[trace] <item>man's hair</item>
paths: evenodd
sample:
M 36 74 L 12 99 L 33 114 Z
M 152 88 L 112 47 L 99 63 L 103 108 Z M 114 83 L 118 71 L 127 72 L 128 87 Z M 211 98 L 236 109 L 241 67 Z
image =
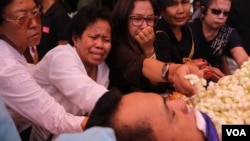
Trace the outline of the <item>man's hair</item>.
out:
M 90 116 L 85 129 L 96 126 L 103 127 L 109 127 L 113 129 L 114 129 L 117 140 L 118 141 L 156 141 L 153 131 L 150 124 L 149 123 L 146 119 L 142 119 L 139 121 L 134 121 L 134 124 L 128 125 L 127 125 L 120 121 L 116 118 L 116 114 L 118 113 L 119 108 L 119 104 L 122 98 L 122 95 L 120 91 L 116 89 L 111 89 L 111 90 L 103 95 L 97 102 Z
M 102 96 L 100 97 L 95 106 L 89 117 L 89 119 L 86 125 L 85 129 L 95 126 L 108 127 L 112 126 L 111 125 L 110 121 L 112 117 L 116 111 L 118 107 L 120 100 L 121 102 L 122 95 L 119 90 L 113 88 L 108 92 L 107 92 Z

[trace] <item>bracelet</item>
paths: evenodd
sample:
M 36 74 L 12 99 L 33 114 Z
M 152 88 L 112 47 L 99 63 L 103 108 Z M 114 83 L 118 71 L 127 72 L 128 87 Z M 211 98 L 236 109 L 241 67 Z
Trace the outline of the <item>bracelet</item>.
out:
M 162 68 L 162 72 L 161 77 L 168 82 L 169 82 L 167 76 L 168 78 L 169 69 L 170 63 L 165 63 Z

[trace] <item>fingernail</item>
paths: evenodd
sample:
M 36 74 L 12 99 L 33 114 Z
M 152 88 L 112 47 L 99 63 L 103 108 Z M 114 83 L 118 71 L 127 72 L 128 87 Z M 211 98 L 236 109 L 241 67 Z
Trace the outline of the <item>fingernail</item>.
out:
M 208 79 L 212 77 L 213 74 L 212 73 L 210 70 L 205 70 L 204 74 L 204 78 Z

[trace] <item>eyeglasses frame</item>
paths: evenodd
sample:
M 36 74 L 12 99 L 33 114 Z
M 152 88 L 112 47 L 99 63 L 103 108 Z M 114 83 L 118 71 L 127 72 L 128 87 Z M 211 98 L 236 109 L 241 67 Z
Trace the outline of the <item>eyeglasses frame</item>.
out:
M 24 21 L 22 24 L 20 21 L 21 18 L 28 17 L 31 19 L 34 19 L 34 17 L 36 21 L 38 18 L 41 18 L 41 12 L 39 11 L 31 14 L 30 14 L 19 16 L 15 19 L 5 18 L 4 19 L 5 21 L 10 22 L 16 22 L 20 25 L 22 26 L 25 22 L 25 18 Z
M 219 9 L 211 8 L 207 8 L 210 9 L 212 14 L 216 15 L 220 15 L 222 13 L 224 17 L 228 17 L 230 13 L 230 11 L 223 11 Z
M 132 19 L 132 24 L 137 27 L 138 27 L 142 26 L 145 21 L 148 26 L 152 26 L 152 27 L 156 25 L 159 19 L 161 19 L 161 16 L 152 16 L 155 21 L 154 20 L 154 25 L 149 25 L 148 23 L 148 19 L 151 19 L 149 17 L 151 16 L 145 17 L 137 15 L 129 15 L 129 19 Z M 135 17 L 142 18 L 143 19 L 140 25 L 138 25 L 134 24 L 134 18 L 137 18 Z

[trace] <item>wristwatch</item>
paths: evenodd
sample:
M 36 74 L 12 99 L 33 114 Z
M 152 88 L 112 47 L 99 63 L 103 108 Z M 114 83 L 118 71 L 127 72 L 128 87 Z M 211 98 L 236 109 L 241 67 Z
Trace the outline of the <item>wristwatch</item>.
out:
M 170 63 L 165 63 L 162 68 L 162 70 L 161 77 L 168 82 L 168 77 L 167 79 L 168 76 Z

